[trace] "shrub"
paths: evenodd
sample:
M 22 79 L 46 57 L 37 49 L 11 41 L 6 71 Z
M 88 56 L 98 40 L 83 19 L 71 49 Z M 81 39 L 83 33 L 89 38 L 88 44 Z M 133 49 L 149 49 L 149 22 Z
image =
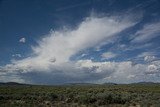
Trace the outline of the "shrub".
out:
M 56 100 L 58 97 L 59 96 L 54 93 L 51 93 L 50 96 L 52 101 Z

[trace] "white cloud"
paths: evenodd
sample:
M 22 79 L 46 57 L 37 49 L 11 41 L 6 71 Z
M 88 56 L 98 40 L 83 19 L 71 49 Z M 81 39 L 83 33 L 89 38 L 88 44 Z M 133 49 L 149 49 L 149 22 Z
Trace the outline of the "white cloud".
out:
M 126 77 L 130 79 L 131 78 L 135 78 L 135 75 L 129 75 Z
M 110 40 L 116 34 L 129 27 L 133 26 L 136 22 L 133 22 L 129 20 L 131 19 L 126 19 L 124 18 L 120 19 L 117 17 L 104 17 L 100 18 L 94 17 L 87 17 L 76 29 L 70 30 L 72 29 L 67 29 L 59 31 L 55 31 L 51 32 L 48 36 L 44 37 L 41 41 L 38 42 L 38 46 L 32 46 L 34 57 L 30 57 L 12 62 L 14 64 L 8 65 L 10 66 L 14 66 L 11 68 L 18 69 L 23 69 L 24 71 L 35 70 L 45 71 L 49 69 L 50 66 L 54 66 L 58 65 L 62 63 L 69 62 L 71 56 L 79 52 L 88 48 L 93 47 L 106 40 Z M 50 60 L 54 59 L 55 61 L 53 62 Z
M 12 57 L 22 57 L 21 54 L 13 54 Z
M 18 75 L 17 74 L 16 76 L 17 72 L 9 73 L 10 72 L 0 71 L 0 81 L 3 82 L 15 82 L 22 83 L 27 82 L 25 80 Z M 0 68 L 0 70 L 1 70 L 1 69 Z
M 22 77 L 21 79 L 19 75 L 16 75 L 12 74 L 12 76 L 8 75 L 3 75 L 5 76 L 0 75 L 0 81 L 3 82 L 12 82 L 25 83 L 26 82 Z
M 125 44 L 121 44 L 120 43 L 119 48 L 123 49 L 127 46 Z
M 115 42 L 114 40 L 110 38 L 111 39 L 109 39 L 98 44 L 94 49 L 96 51 L 101 51 L 102 50 L 101 47 L 107 44 Z
M 149 62 L 155 60 L 157 58 L 154 56 L 145 56 L 144 58 L 144 62 L 145 61 Z
M 157 23 L 152 23 L 144 25 L 144 27 L 140 30 L 139 30 L 135 33 L 134 38 L 132 41 L 134 43 L 142 43 L 140 42 L 144 43 L 142 42 L 147 42 L 153 38 L 154 38 L 160 35 L 160 28 L 159 30 L 160 26 L 160 22 L 155 22 Z
M 81 51 L 98 46 L 98 45 L 103 43 L 110 42 L 115 35 L 128 28 L 136 24 L 132 19 L 121 17 L 107 17 L 88 17 L 75 29 L 68 29 L 57 31 L 53 31 L 48 35 L 43 38 L 39 41 L 37 46 L 32 46 L 33 52 L 33 56 L 19 60 L 14 60 L 9 64 L 0 68 L 0 71 L 12 73 L 17 71 L 22 76 L 26 79 L 34 79 L 31 81 L 39 81 L 43 78 L 36 79 L 32 74 L 38 72 L 36 75 L 42 76 L 46 76 L 52 80 L 57 79 L 57 81 L 64 81 L 62 82 L 69 81 L 92 81 L 105 78 L 111 75 L 111 77 L 120 76 L 117 80 L 124 77 L 127 77 L 127 75 L 135 74 L 135 72 L 145 71 L 145 65 L 133 65 L 132 62 L 94 62 L 90 60 L 71 61 L 69 58 Z M 103 56 L 106 58 L 110 58 L 116 56 L 112 53 Z M 22 41 L 25 41 L 25 37 Z M 58 79 L 61 78 L 61 80 Z M 43 80 L 46 81 L 48 80 Z
M 26 42 L 26 37 L 25 39 L 24 37 L 20 39 L 19 42 L 24 43 Z
M 45 82 L 49 84 L 56 83 L 76 82 L 95 82 L 100 81 L 101 83 L 106 82 L 126 83 L 128 83 L 138 81 L 146 81 L 149 79 L 150 79 L 153 80 L 149 77 L 151 76 L 149 75 L 157 74 L 160 74 L 160 61 L 156 61 L 146 64 L 134 64 L 134 63 L 130 61 L 116 62 L 109 62 L 111 61 L 105 62 L 95 62 L 91 60 L 80 60 L 76 62 L 70 62 L 55 66 L 52 66 L 52 70 L 49 72 L 42 72 L 44 71 L 39 72 L 32 69 L 32 71 L 28 72 L 21 72 L 19 77 L 21 81 L 24 79 L 23 81 L 28 81 L 32 83 L 38 83 Z M 16 73 L 17 75 L 17 72 L 12 72 L 13 68 L 13 67 L 8 65 L 7 68 L 8 71 L 12 71 L 8 73 Z M 20 72 L 19 69 L 14 68 L 14 71 L 18 70 L 18 72 Z M 42 70 L 42 68 L 36 68 L 36 70 Z M 10 77 L 10 79 L 12 79 L 15 77 Z M 154 78 L 158 78 L 157 77 L 156 75 L 155 76 Z M 160 81 L 160 79 L 157 79 L 157 81 Z M 22 78 L 21 78 L 21 76 L 24 77 L 26 78 Z M 2 76 L 3 77 L 4 77 L 4 73 Z M 33 76 L 36 75 L 37 77 Z M 9 79 L 7 80 L 8 82 L 9 80 Z
M 102 59 L 109 59 L 113 58 L 117 56 L 117 54 L 110 52 L 106 52 L 101 55 Z
M 101 82 L 111 82 L 122 83 L 126 83 L 140 81 L 147 81 L 149 78 L 152 82 L 153 81 L 150 77 L 150 74 L 156 74 L 160 74 L 160 61 L 154 61 L 148 64 L 134 64 L 134 63 L 130 61 L 118 62 L 109 62 L 111 61 L 105 62 L 94 62 L 90 60 L 81 60 L 77 62 L 77 65 L 81 67 L 90 69 L 90 71 L 93 71 L 94 69 L 94 72 L 99 73 L 105 77 L 101 78 Z M 155 75 L 154 79 L 159 77 Z M 160 79 L 157 79 L 157 81 L 160 81 Z
M 147 63 L 152 62 L 158 60 L 157 56 L 156 58 L 157 52 L 153 51 L 154 52 L 149 51 L 151 52 L 143 52 L 139 54 L 135 57 L 134 58 L 135 60 L 144 61 L 144 63 Z
M 143 44 L 137 44 L 139 45 L 135 44 L 133 46 L 133 44 L 130 46 L 126 46 L 122 48 L 124 52 L 125 51 L 132 50 L 140 49 L 147 48 L 153 45 L 152 43 L 147 43 Z
M 83 57 L 87 55 L 87 54 L 84 53 L 80 56 Z
M 142 53 L 137 56 L 137 57 L 141 57 L 152 56 L 156 55 L 156 53 L 154 52 L 142 52 Z
M 158 61 L 153 61 L 148 65 L 147 69 L 146 74 L 158 74 L 159 76 L 160 72 L 160 60 L 156 60 Z

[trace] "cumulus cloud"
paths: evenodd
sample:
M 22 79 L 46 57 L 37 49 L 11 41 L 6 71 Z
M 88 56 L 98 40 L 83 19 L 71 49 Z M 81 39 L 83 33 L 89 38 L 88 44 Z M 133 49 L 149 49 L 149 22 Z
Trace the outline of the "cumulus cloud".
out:
M 106 61 L 104 62 L 94 62 L 90 60 L 81 60 L 76 63 L 81 67 L 90 69 L 91 72 L 94 68 L 94 72 L 99 73 L 102 75 L 103 75 L 100 80 L 101 80 L 102 83 L 107 81 L 108 82 L 125 83 L 135 82 L 142 81 L 149 81 L 147 80 L 153 81 L 153 76 L 152 78 L 150 78 L 150 74 L 155 74 L 154 77 L 154 78 L 158 78 L 157 74 L 158 74 L 160 74 L 160 62 L 159 60 L 151 62 L 151 63 L 146 64 L 142 64 L 138 63 L 136 64 L 131 61 L 115 62 Z M 157 81 L 160 81 L 160 79 L 157 79 Z
M 21 43 L 25 43 L 26 42 L 26 38 L 22 37 L 24 38 L 22 38 L 18 41 Z
M 156 60 L 158 61 L 153 61 L 148 65 L 147 69 L 146 74 L 153 74 L 151 75 L 155 74 L 159 76 L 160 76 L 159 73 L 160 75 L 160 60 Z
M 2 72 L 15 73 L 20 76 L 26 81 L 31 80 L 32 82 L 39 83 L 45 82 L 49 83 L 49 81 L 53 83 L 54 82 L 60 83 L 69 82 L 81 82 L 103 80 L 105 81 L 104 78 L 110 77 L 110 80 L 112 80 L 116 77 L 118 81 L 124 82 L 125 78 L 133 78 L 141 72 L 143 75 L 147 68 L 147 65 L 139 64 L 134 65 L 133 63 L 128 61 L 124 62 L 95 62 L 91 60 L 81 60 L 73 61 L 69 58 L 81 51 L 85 50 L 89 48 L 93 48 L 104 43 L 110 42 L 117 34 L 126 29 L 135 25 L 137 22 L 129 18 L 124 18 L 123 16 L 119 17 L 114 16 L 110 17 L 92 17 L 87 18 L 83 21 L 74 29 L 67 29 L 56 31 L 51 32 L 39 41 L 37 46 L 32 46 L 33 51 L 32 56 L 19 60 L 12 60 L 10 64 L 0 67 L 0 71 Z M 117 56 L 112 53 L 104 53 L 103 58 L 111 58 Z M 41 77 L 36 79 L 35 76 Z M 124 80 L 121 79 L 124 78 Z
M 144 62 L 145 61 L 149 62 L 155 60 L 157 58 L 154 56 L 145 56 L 144 58 Z
M 160 29 L 160 22 L 155 22 L 157 23 L 152 23 L 144 25 L 142 29 L 139 30 L 135 33 L 134 38 L 132 41 L 134 43 L 148 42 L 150 40 L 158 36 L 159 36 L 160 31 L 159 27 Z
M 102 59 L 109 59 L 113 58 L 117 56 L 117 54 L 110 52 L 106 52 L 101 55 Z
M 13 82 L 24 83 L 27 81 L 22 78 L 20 77 L 22 76 L 17 75 L 17 72 L 10 73 L 8 72 L 0 71 L 0 81 L 3 82 Z M 28 83 L 29 83 L 29 82 L 28 81 Z
M 23 81 L 31 83 L 35 83 L 42 84 L 40 83 L 47 84 L 57 84 L 75 82 L 95 82 L 100 81 L 100 83 L 109 82 L 124 83 L 128 83 L 138 81 L 147 81 L 148 79 L 153 80 L 149 77 L 152 75 L 153 76 L 154 74 L 154 78 L 157 78 L 157 74 L 160 74 L 160 61 L 154 61 L 150 63 L 146 64 L 135 64 L 131 61 L 115 62 L 106 61 L 104 62 L 95 62 L 91 60 L 79 60 L 75 62 L 73 62 L 63 63 L 63 64 L 56 66 L 52 66 L 52 69 L 50 69 L 50 72 L 46 72 L 42 71 L 41 72 L 33 70 L 29 72 L 22 72 L 17 69 L 14 69 L 14 71 L 18 70 L 18 72 L 8 72 L 11 74 L 13 74 L 17 76 L 17 79 L 15 80 Z M 7 70 L 13 70 L 13 67 L 9 66 L 8 66 Z M 11 78 L 10 76 L 10 79 L 14 80 L 15 77 Z M 160 81 L 158 78 L 157 81 Z M 41 67 L 39 70 L 42 69 Z M 8 73 L 7 74 L 8 77 Z

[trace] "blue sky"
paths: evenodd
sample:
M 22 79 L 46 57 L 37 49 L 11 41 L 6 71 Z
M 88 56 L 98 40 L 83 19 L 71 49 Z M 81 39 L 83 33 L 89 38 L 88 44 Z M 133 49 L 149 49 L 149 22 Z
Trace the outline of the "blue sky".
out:
M 79 0 L 17 0 L 0 0 L 0 79 L 1 82 L 8 82 L 8 81 L 37 84 L 58 84 L 80 82 L 102 83 L 106 82 L 127 83 L 146 81 L 160 82 L 160 36 L 160 0 Z

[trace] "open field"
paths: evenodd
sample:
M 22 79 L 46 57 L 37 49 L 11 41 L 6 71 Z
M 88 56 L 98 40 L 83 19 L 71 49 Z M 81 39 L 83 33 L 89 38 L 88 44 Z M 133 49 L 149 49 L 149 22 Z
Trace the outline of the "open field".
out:
M 99 85 L 89 84 L 70 84 L 68 85 L 59 86 L 55 86 L 25 85 L 0 85 L 0 107 L 52 107 L 103 107 L 160 107 L 160 84 L 122 84 L 124 85 L 110 84 Z

